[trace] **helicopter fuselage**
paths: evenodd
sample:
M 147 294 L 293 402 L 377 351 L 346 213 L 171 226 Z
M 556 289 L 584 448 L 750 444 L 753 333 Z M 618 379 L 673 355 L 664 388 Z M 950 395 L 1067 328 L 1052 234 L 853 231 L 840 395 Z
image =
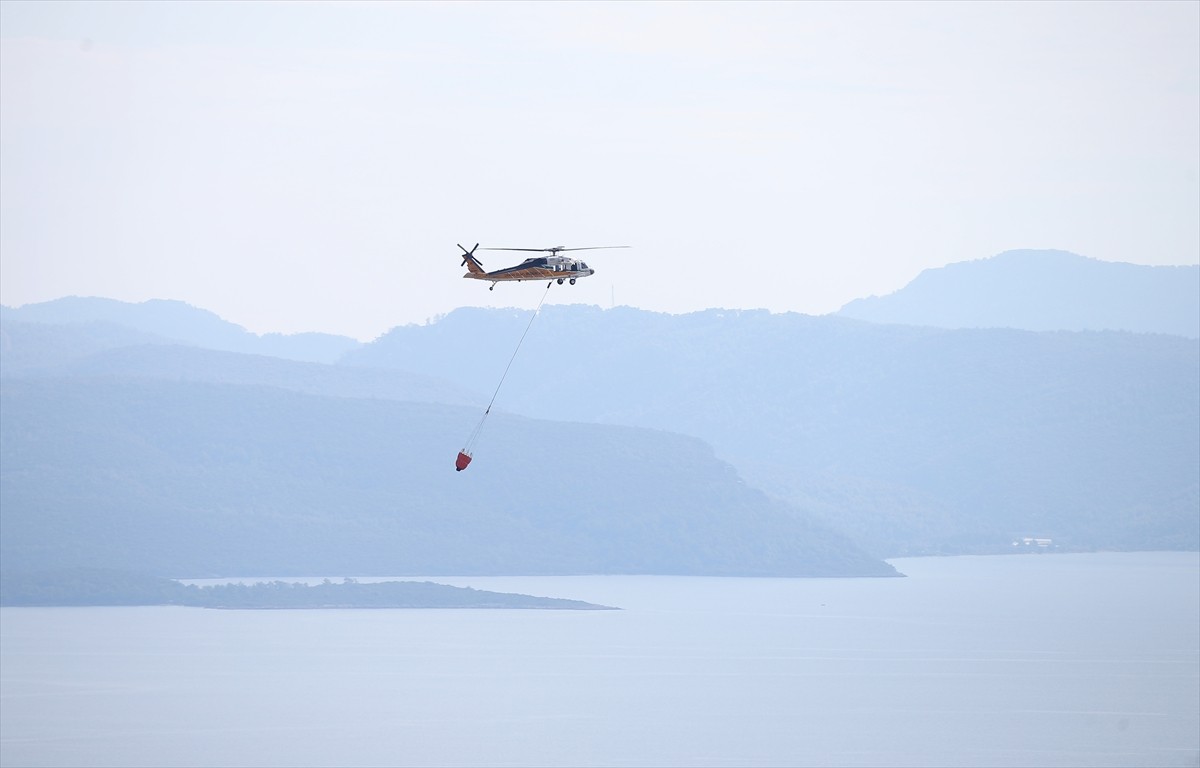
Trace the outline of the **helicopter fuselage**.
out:
M 576 279 L 592 275 L 595 271 L 582 260 L 555 254 L 550 256 L 530 258 L 515 266 L 487 272 L 478 267 L 473 261 L 468 261 L 468 272 L 462 277 L 489 281 L 493 283 L 504 281 L 548 280 L 556 280 L 560 283 L 567 279 L 573 284 Z

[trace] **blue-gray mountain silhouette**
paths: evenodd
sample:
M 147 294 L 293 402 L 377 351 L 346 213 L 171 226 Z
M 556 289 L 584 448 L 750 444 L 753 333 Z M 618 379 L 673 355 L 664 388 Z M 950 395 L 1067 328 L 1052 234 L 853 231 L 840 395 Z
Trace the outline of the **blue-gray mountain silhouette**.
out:
M 274 334 L 257 335 L 210 312 L 179 301 L 167 300 L 151 300 L 139 303 L 129 303 L 106 298 L 74 296 L 15 308 L 1 307 L 3 321 L 61 325 L 66 324 L 98 324 L 123 327 L 164 341 L 187 344 L 209 349 L 267 355 L 294 360 L 329 363 L 360 344 L 356 339 L 322 333 Z
M 878 555 L 999 551 L 1021 536 L 1051 537 L 1071 548 L 1164 549 L 1200 547 L 1200 343 L 1178 336 L 1116 332 L 1036 332 L 1002 329 L 954 330 L 868 323 L 844 318 L 713 310 L 678 316 L 632 310 L 558 305 L 544 308 L 497 400 L 497 407 L 533 416 L 649 427 L 701 437 L 751 483 L 822 516 Z M 428 325 L 399 327 L 344 357 L 344 364 L 411 367 L 465 386 L 493 382 L 528 319 L 528 311 L 462 309 Z
M 485 435 L 485 458 L 461 476 L 518 478 L 563 508 L 588 501 L 590 461 L 569 450 L 528 461 L 524 452 L 487 449 L 504 414 L 523 414 L 566 434 L 590 434 L 585 422 L 646 428 L 699 437 L 751 485 L 786 501 L 784 509 L 823 542 L 822 525 L 837 528 L 876 556 L 1000 551 L 1020 536 L 1051 537 L 1065 549 L 1196 549 L 1200 541 L 1200 345 L 1196 340 L 1161 334 L 940 329 L 866 323 L 843 318 L 714 310 L 677 317 L 620 308 L 550 306 L 534 327 L 498 399 Z M 241 410 L 247 392 L 292 392 L 315 397 L 285 421 L 333 423 L 303 411 L 325 412 L 330 401 L 466 405 L 443 412 L 450 426 L 422 433 L 421 440 L 447 440 L 436 453 L 447 466 L 474 424 L 529 317 L 529 311 L 462 309 L 428 325 L 398 327 L 373 343 L 353 349 L 335 366 L 183 347 L 125 327 L 99 323 L 56 325 L 14 322 L 6 310 L 0 347 L 6 394 L 14 381 L 126 381 L 130 398 L 147 395 L 140 385 L 223 385 L 221 396 L 192 391 L 217 421 Z M 723 465 L 672 444 L 621 452 L 617 438 L 594 461 L 615 466 L 636 463 L 628 473 L 669 490 Z M 67 457 L 76 438 L 69 429 L 49 430 L 30 422 L 21 439 L 55 435 Z M 70 490 L 68 463 L 50 475 L 38 475 L 48 495 Z M 264 482 L 307 487 L 287 479 L 294 468 L 260 465 Z M 149 412 L 147 430 L 133 442 L 157 443 L 155 412 Z M 273 456 L 291 450 L 286 440 L 257 449 Z M 260 425 L 267 437 L 288 432 L 273 420 Z M 420 476 L 406 481 L 419 498 L 428 490 Z M 6 405 L 2 429 L 20 423 Z M 117 473 L 137 489 L 135 473 Z M 399 425 L 381 415 L 370 423 Z M 363 445 L 387 439 L 363 436 Z M 228 479 L 214 472 L 217 487 Z
M 0 389 L 0 562 L 15 572 L 87 567 L 124 569 L 175 577 L 320 574 L 375 575 L 646 573 L 708 575 L 840 576 L 895 575 L 895 571 L 820 524 L 748 487 L 699 440 L 643 429 L 539 421 L 504 415 L 494 416 L 480 457 L 466 474 L 453 472 L 453 455 L 479 415 L 475 409 L 365 398 L 323 397 L 274 388 L 106 376 L 54 378 L 5 378 Z
M 1150 266 L 1100 261 L 1060 250 L 1014 250 L 986 259 L 951 264 L 944 267 L 925 270 L 901 290 L 886 296 L 855 299 L 844 306 L 837 315 L 880 323 L 894 323 L 951 328 L 1014 328 L 1039 331 L 1064 330 L 1118 330 L 1172 334 L 1195 338 L 1200 337 L 1200 266 Z

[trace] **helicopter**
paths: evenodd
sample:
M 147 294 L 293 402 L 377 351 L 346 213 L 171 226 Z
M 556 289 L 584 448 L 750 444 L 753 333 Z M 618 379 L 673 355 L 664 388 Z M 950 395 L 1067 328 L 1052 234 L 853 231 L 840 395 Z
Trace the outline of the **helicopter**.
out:
M 469 251 L 459 243 L 458 247 L 464 252 L 462 264 L 467 266 L 468 272 L 462 277 L 492 281 L 489 290 L 493 290 L 497 282 L 549 279 L 562 285 L 565 280 L 574 286 L 576 279 L 593 275 L 595 271 L 579 258 L 560 255 L 560 252 L 603 249 L 627 248 L 631 246 L 604 246 L 573 248 L 558 246 L 547 248 L 485 248 L 481 250 L 512 251 L 545 253 L 550 255 L 528 258 L 518 265 L 489 272 L 485 271 L 481 261 L 473 255 L 480 246 L 477 242 Z

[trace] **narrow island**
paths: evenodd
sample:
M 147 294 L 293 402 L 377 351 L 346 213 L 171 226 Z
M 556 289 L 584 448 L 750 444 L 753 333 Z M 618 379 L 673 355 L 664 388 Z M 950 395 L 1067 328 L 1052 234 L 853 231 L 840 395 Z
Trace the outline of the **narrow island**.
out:
M 204 585 L 185 584 L 172 579 L 104 569 L 75 568 L 33 573 L 7 572 L 0 574 L 0 607 L 136 606 L 179 606 L 224 609 L 319 609 L 323 608 L 360 609 L 496 609 L 619 610 L 615 608 L 575 600 L 486 591 L 422 581 L 392 581 L 364 583 L 349 579 L 339 582 L 326 581 L 315 585 L 282 581 Z

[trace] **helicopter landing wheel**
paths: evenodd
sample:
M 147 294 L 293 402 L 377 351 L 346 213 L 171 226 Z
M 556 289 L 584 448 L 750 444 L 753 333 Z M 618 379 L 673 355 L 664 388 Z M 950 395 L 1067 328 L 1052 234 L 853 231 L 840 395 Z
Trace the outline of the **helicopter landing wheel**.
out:
M 575 278 L 571 278 L 569 282 L 570 282 L 571 285 L 574 285 L 576 283 L 576 279 Z
M 489 287 L 489 291 L 490 291 L 494 290 L 494 284 L 490 286 Z
M 558 278 L 557 281 L 558 284 L 563 284 L 563 280 L 562 278 Z

